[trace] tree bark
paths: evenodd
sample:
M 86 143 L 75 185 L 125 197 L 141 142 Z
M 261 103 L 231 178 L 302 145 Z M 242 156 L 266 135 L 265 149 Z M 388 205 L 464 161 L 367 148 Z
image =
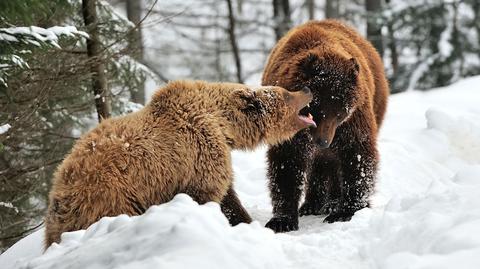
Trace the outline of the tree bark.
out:
M 477 35 L 478 43 L 477 43 L 479 47 L 478 46 L 478 51 L 480 54 L 480 1 L 473 1 L 472 6 L 472 8 L 474 12 L 474 20 L 473 20 L 475 31 L 476 29 Z
M 291 22 L 290 15 L 290 9 L 289 0 L 273 0 L 273 9 L 274 29 L 277 42 L 288 30 L 289 30 Z
M 309 20 L 314 20 L 315 18 L 315 0 L 305 0 L 305 4 L 307 8 L 308 12 Z
M 96 11 L 96 0 L 82 0 L 82 12 L 84 21 L 89 37 L 86 42 L 87 48 L 87 54 L 90 62 L 92 87 L 99 122 L 109 117 L 111 112 L 109 101 L 109 97 L 105 72 L 105 65 L 101 56 L 101 44 L 99 39 L 98 26 L 98 19 Z
M 128 19 L 133 23 L 139 26 L 133 31 L 132 31 L 129 37 L 129 45 L 130 49 L 133 53 L 133 57 L 139 62 L 143 64 L 144 62 L 144 50 L 142 38 L 142 30 L 141 25 L 138 25 L 140 23 L 142 10 L 142 0 L 126 0 L 126 10 Z M 141 82 L 137 90 L 131 92 L 132 101 L 141 104 L 145 104 L 145 86 L 144 81 Z
M 373 45 L 377 50 L 381 56 L 383 56 L 384 50 L 383 46 L 381 30 L 381 26 L 378 21 L 378 17 L 381 11 L 381 0 L 365 0 L 367 15 L 367 38 Z
M 243 12 L 243 8 L 244 0 L 239 0 L 235 1 L 237 2 L 237 10 L 239 14 L 242 14 Z
M 398 59 L 398 52 L 397 50 L 395 37 L 394 35 L 393 20 L 389 18 L 387 22 L 388 38 L 388 48 L 390 49 L 391 57 L 391 61 L 393 73 L 393 77 L 395 77 L 397 73 L 399 64 Z M 386 0 L 386 3 L 389 4 L 391 0 Z
M 339 16 L 339 0 L 326 0 L 325 7 L 325 17 L 328 18 L 338 18 Z
M 230 0 L 226 0 L 227 2 L 228 7 L 229 27 L 228 29 L 229 37 L 232 49 L 236 67 L 236 72 L 237 80 L 239 83 L 243 83 L 242 74 L 241 60 L 235 33 L 235 18 L 233 12 L 232 1 Z
M 398 53 L 396 45 L 396 42 L 393 31 L 393 24 L 392 22 L 388 22 L 387 26 L 388 30 L 388 35 L 389 39 L 388 44 L 391 54 L 391 62 L 393 71 L 393 75 L 394 77 L 397 73 L 399 64 L 398 59 Z

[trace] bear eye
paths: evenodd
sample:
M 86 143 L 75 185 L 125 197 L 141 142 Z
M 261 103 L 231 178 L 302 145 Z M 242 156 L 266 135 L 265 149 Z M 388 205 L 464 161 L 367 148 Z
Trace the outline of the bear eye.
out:
M 256 109 L 256 106 L 252 103 L 248 103 L 246 108 L 247 110 Z
M 283 93 L 283 97 L 286 103 L 287 101 L 287 104 L 290 100 L 291 102 L 292 96 L 290 93 L 291 92 L 285 91 Z

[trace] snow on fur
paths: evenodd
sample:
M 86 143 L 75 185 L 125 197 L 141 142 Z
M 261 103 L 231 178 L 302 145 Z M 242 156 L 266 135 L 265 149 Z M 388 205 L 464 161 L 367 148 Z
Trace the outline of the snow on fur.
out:
M 0 268 L 189 268 L 373 268 L 392 269 L 415 268 L 480 268 L 480 160 L 480 90 L 480 77 L 474 77 L 445 88 L 427 92 L 409 92 L 392 96 L 379 143 L 381 159 L 377 192 L 373 198 L 373 208 L 358 211 L 350 222 L 344 223 L 325 224 L 322 217 L 309 216 L 300 218 L 300 231 L 284 234 L 274 234 L 262 225 L 271 217 L 265 172 L 265 148 L 259 149 L 253 153 L 233 152 L 233 163 L 236 176 L 236 186 L 241 199 L 257 222 L 230 227 L 216 204 L 198 205 L 185 195 L 179 195 L 169 203 L 150 208 L 145 215 L 134 217 L 120 216 L 113 218 L 104 218 L 85 231 L 65 233 L 60 244 L 54 244 L 41 256 L 43 230 L 38 231 L 19 242 L 0 256 Z

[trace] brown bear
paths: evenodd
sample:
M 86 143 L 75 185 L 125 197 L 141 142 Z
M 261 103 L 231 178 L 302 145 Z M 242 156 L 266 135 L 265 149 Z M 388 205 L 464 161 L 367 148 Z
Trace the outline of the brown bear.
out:
M 311 88 L 314 98 L 309 108 L 300 113 L 311 113 L 317 125 L 316 129 L 300 131 L 293 139 L 281 144 L 270 147 L 268 153 L 268 173 L 273 209 L 273 218 L 265 225 L 277 232 L 298 230 L 298 216 L 330 214 L 326 217 L 325 222 L 349 221 L 357 210 L 369 206 L 369 197 L 374 189 L 375 177 L 378 161 L 377 144 L 377 134 L 385 113 L 389 90 L 381 59 L 373 46 L 353 29 L 336 20 L 325 20 L 308 22 L 289 31 L 278 43 L 272 51 L 263 74 L 262 85 L 276 85 L 292 91 L 306 87 Z M 302 206 L 298 209 L 304 181 L 306 181 L 305 200 Z
M 46 246 L 59 241 L 61 233 L 85 228 L 105 216 L 115 216 L 120 214 L 139 215 L 151 206 L 170 201 L 177 193 L 186 193 L 199 203 L 211 201 L 219 202 L 223 211 L 232 225 L 252 221 L 241 204 L 232 186 L 233 176 L 230 153 L 232 149 L 252 149 L 261 143 L 273 145 L 290 138 L 298 131 L 315 124 L 311 118 L 299 115 L 299 111 L 311 101 L 313 94 L 307 89 L 293 93 L 279 87 L 261 87 L 255 90 L 241 84 L 225 83 L 209 83 L 201 81 L 176 81 L 170 83 L 155 93 L 150 103 L 140 110 L 122 117 L 107 119 L 77 141 L 71 152 L 57 169 L 49 197 L 49 205 L 46 217 Z

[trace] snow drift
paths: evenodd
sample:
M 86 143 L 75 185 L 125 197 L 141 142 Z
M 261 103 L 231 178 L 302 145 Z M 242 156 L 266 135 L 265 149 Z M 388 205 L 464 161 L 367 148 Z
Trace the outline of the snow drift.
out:
M 133 268 L 250 268 L 254 267 L 263 268 L 281 265 L 281 260 L 276 257 L 282 254 L 280 245 L 275 243 L 273 232 L 265 232 L 258 223 L 251 225 L 239 225 L 233 228 L 229 226 L 227 219 L 222 215 L 218 204 L 212 203 L 200 206 L 185 194 L 179 194 L 170 203 L 151 207 L 144 215 L 133 217 L 123 216 L 103 218 L 86 230 L 63 234 L 61 245 L 56 244 L 49 248 L 44 255 L 25 264 L 24 268 Z
M 373 207 L 357 212 L 349 223 L 324 224 L 321 216 L 301 217 L 299 231 L 286 234 L 274 234 L 262 225 L 270 218 L 271 207 L 266 186 L 264 148 L 252 153 L 237 152 L 233 154 L 237 188 L 240 197 L 257 222 L 230 227 L 217 204 L 211 203 L 199 206 L 186 195 L 178 195 L 169 203 L 152 207 L 144 215 L 135 217 L 120 216 L 113 218 L 104 218 L 86 230 L 63 234 L 61 244 L 55 244 L 42 255 L 42 229 L 19 242 L 0 256 L 1 268 L 260 268 L 374 268 L 391 269 L 414 268 L 480 268 L 480 88 L 480 77 L 474 77 L 445 88 L 427 92 L 409 92 L 392 96 L 380 139 L 381 164 L 376 194 L 373 198 Z

